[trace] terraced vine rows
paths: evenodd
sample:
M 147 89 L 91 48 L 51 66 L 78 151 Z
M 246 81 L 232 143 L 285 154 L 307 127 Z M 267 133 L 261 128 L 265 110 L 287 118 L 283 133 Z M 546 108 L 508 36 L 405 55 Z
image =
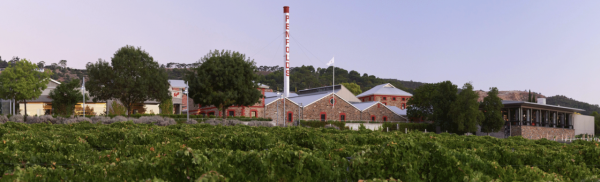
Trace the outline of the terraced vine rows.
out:
M 403 181 L 488 181 L 495 179 L 506 181 L 552 181 L 597 180 L 600 173 L 600 147 L 595 142 L 579 141 L 567 145 L 542 139 L 534 141 L 516 137 L 508 139 L 496 139 L 491 137 L 463 136 L 414 132 L 407 134 L 400 132 L 385 133 L 368 130 L 357 131 L 296 127 L 211 126 L 206 124 L 161 126 L 118 122 L 108 125 L 84 123 L 66 125 L 54 124 L 26 124 L 9 122 L 0 126 L 0 153 L 2 180 L 45 181 L 137 181 L 144 180 L 189 181 L 211 176 L 221 176 L 230 181 L 335 181 L 367 179 L 399 179 Z

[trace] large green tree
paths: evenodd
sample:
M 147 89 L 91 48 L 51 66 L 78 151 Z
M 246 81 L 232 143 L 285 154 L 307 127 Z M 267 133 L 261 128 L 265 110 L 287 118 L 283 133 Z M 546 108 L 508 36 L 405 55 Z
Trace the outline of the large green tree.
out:
M 145 51 L 139 47 L 137 48 L 129 45 L 118 49 L 112 58 L 110 63 L 99 59 L 96 63 L 91 63 L 86 66 L 88 73 L 89 81 L 86 81 L 86 87 L 89 91 L 90 95 L 95 102 L 102 100 L 118 99 L 127 109 L 127 115 L 131 115 L 134 104 L 138 104 L 148 100 L 153 100 L 162 101 L 170 98 L 168 90 L 170 85 L 168 82 L 168 76 L 164 69 L 161 69 L 158 63 Z
M 454 126 L 452 122 L 452 119 L 448 113 L 452 107 L 452 103 L 457 99 L 457 94 L 458 90 L 457 86 L 453 84 L 449 81 L 445 81 L 443 82 L 437 83 L 437 86 L 433 95 L 433 119 L 436 125 L 441 127 L 442 130 L 449 130 L 451 131 Z
M 75 79 L 68 82 L 65 82 L 59 85 L 53 90 L 49 94 L 49 96 L 52 100 L 52 107 L 55 113 L 60 115 L 67 116 L 72 115 L 76 104 L 83 101 L 83 95 L 80 89 L 81 83 L 80 79 Z M 86 100 L 89 100 L 89 95 L 85 94 Z
M 345 87 L 351 92 L 355 95 L 358 95 L 362 93 L 362 91 L 360 87 L 361 86 L 355 83 L 339 83 Z
M 600 114 L 598 112 L 595 111 L 590 115 L 594 116 L 594 123 L 595 133 L 596 135 L 600 135 Z
M 504 107 L 502 103 L 502 99 L 498 95 L 499 91 L 496 87 L 492 87 L 488 93 L 488 94 L 483 100 L 481 104 L 481 108 L 485 118 L 481 124 L 481 132 L 489 133 L 494 132 L 499 132 L 505 124 L 505 121 L 502 115 L 501 109 Z
M 204 106 L 208 106 L 212 105 L 217 107 L 220 111 L 226 111 L 227 108 L 234 105 L 239 106 L 251 106 L 258 102 L 262 96 L 258 88 L 255 61 L 247 59 L 245 55 L 238 52 L 214 50 L 210 52 L 200 60 L 202 65 L 193 69 L 185 75 L 184 80 L 188 83 L 189 89 L 189 97 L 193 99 L 194 103 Z M 224 112 L 223 117 L 225 118 L 228 113 Z
M 477 132 L 477 127 L 484 118 L 483 113 L 479 109 L 479 103 L 477 102 L 479 95 L 474 91 L 473 86 L 469 83 L 465 83 L 461 91 L 454 102 L 452 102 L 451 106 L 448 113 L 448 117 L 452 119 L 452 123 L 451 130 L 457 133 L 462 133 L 469 132 L 473 133 Z
M 457 98 L 458 87 L 449 81 L 439 82 L 439 83 L 423 85 L 414 90 L 413 95 L 407 104 L 409 105 L 407 112 L 408 117 L 414 119 L 420 119 L 430 121 L 434 121 L 435 125 L 440 127 L 443 130 L 447 130 L 451 131 L 455 128 L 449 113 L 453 103 Z
M 41 95 L 43 90 L 47 88 L 47 84 L 48 84 L 50 80 L 51 72 L 48 71 L 44 72 L 37 71 L 37 65 L 25 59 L 15 62 L 15 64 L 9 64 L 7 68 L 0 74 L 0 99 L 12 99 L 24 102 L 25 116 L 27 116 L 27 100 L 37 99 Z
M 436 88 L 437 88 L 437 84 L 426 84 L 421 86 L 414 90 L 413 95 L 408 101 L 407 114 L 408 117 L 414 120 L 422 120 L 429 121 L 433 120 L 433 104 L 434 100 L 433 100 Z

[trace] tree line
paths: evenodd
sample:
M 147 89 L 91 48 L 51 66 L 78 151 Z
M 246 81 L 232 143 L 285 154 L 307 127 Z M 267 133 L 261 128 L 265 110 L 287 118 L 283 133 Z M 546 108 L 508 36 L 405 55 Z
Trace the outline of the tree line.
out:
M 476 133 L 479 125 L 481 132 L 489 133 L 500 131 L 504 125 L 504 121 L 501 110 L 503 107 L 502 101 L 498 96 L 498 89 L 495 87 L 490 88 L 488 94 L 481 103 L 477 101 L 480 96 L 475 92 L 471 83 L 465 83 L 459 92 L 458 86 L 449 81 L 436 83 L 426 84 L 414 90 L 412 98 L 408 100 L 407 115 L 411 120 L 433 121 L 435 125 L 443 131 L 448 131 L 454 133 Z
M 332 66 L 325 68 L 315 67 L 311 65 L 303 65 L 299 67 L 290 67 L 290 91 L 295 92 L 299 90 L 332 85 L 333 80 L 333 68 Z M 364 73 L 362 75 L 358 72 L 354 70 L 349 71 L 343 68 L 335 67 L 335 83 L 354 83 L 360 86 L 360 90 L 364 91 L 368 90 L 377 85 L 389 83 L 400 89 L 411 93 L 418 87 L 426 83 L 408 81 L 404 81 L 393 79 L 385 79 Z M 257 70 L 271 72 L 265 75 L 259 75 L 258 80 L 261 83 L 269 86 L 274 90 L 283 91 L 283 67 L 276 66 L 272 67 L 262 66 Z

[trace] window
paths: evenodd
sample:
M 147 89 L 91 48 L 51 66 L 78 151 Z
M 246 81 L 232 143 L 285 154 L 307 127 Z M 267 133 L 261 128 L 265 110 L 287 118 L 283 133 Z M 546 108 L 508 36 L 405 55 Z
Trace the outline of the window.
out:
M 382 118 L 384 122 L 387 122 L 387 116 L 383 116 L 383 118 Z
M 340 121 L 344 121 L 345 123 L 346 119 L 346 114 L 344 113 L 340 113 Z
M 396 101 L 396 97 L 393 97 L 392 100 L 395 101 Z
M 405 109 L 405 107 L 406 107 L 404 103 L 401 104 L 401 109 Z
M 228 111 L 228 116 L 233 116 L 231 117 L 235 116 L 235 112 L 233 111 Z
M 381 102 L 385 105 L 387 105 L 387 103 L 385 102 Z
M 321 121 L 326 121 L 326 113 L 325 112 L 321 112 L 320 117 L 321 117 Z
M 256 118 L 257 116 L 257 111 L 251 111 L 251 117 Z
M 210 116 L 214 116 L 215 114 L 214 110 L 213 112 L 209 112 L 208 115 Z
M 386 100 L 388 98 L 384 97 L 383 96 L 383 100 Z
M 405 101 L 405 98 L 402 98 L 402 101 Z
M 292 122 L 293 120 L 293 112 L 289 111 L 287 114 L 287 120 L 288 122 Z
M 334 105 L 336 101 L 335 98 L 331 98 L 329 102 L 330 102 L 331 105 Z
M 375 121 L 376 119 L 376 118 L 373 114 L 371 117 L 371 121 Z

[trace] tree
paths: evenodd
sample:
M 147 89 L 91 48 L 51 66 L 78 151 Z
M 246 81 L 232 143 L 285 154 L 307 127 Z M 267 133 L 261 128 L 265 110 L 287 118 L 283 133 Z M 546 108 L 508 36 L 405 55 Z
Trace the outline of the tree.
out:
M 38 62 L 37 66 L 39 66 L 37 67 L 41 69 L 44 68 L 45 64 L 45 61 L 41 61 L 39 62 Z
M 595 112 L 592 112 L 591 116 L 594 116 L 594 123 L 595 133 L 596 135 L 600 135 L 600 114 L 598 112 L 594 111 Z
M 51 67 L 54 68 L 55 68 L 59 65 L 56 63 L 51 63 Z
M 434 100 L 433 99 L 437 85 L 438 84 L 426 84 L 419 87 L 414 91 L 413 96 L 408 100 L 407 105 L 408 105 L 407 110 L 407 116 L 412 119 L 424 120 L 426 121 L 433 120 L 433 104 Z
M 173 105 L 172 98 L 170 98 L 163 101 L 159 104 L 160 114 L 173 114 Z
M 488 93 L 488 94 L 483 100 L 481 104 L 482 111 L 484 115 L 484 119 L 481 123 L 481 132 L 489 133 L 494 132 L 499 132 L 505 124 L 505 121 L 502 115 L 501 109 L 504 107 L 502 103 L 502 99 L 498 95 L 499 91 L 496 87 L 492 87 Z
M 262 96 L 258 88 L 255 61 L 247 59 L 245 55 L 238 52 L 214 50 L 210 52 L 201 59 L 201 66 L 189 70 L 183 79 L 188 83 L 189 89 L 189 97 L 193 99 L 194 103 L 206 106 L 214 105 L 221 111 L 226 111 L 227 108 L 233 105 L 242 106 L 250 106 L 256 104 Z M 224 119 L 227 114 L 223 114 Z
M 80 91 L 81 81 L 78 79 L 74 79 L 69 82 L 65 82 L 59 85 L 53 90 L 49 94 L 49 96 L 52 100 L 52 106 L 55 113 L 65 116 L 69 116 L 73 114 L 76 104 L 83 101 L 83 96 L 81 90 Z M 89 95 L 85 94 L 86 100 L 89 100 Z
M 448 114 L 452 106 L 452 104 L 457 98 L 457 94 L 458 90 L 457 86 L 453 84 L 449 81 L 445 81 L 443 82 L 437 83 L 437 88 L 436 88 L 432 98 L 433 102 L 433 119 L 436 125 L 441 127 L 441 129 L 450 130 L 453 128 L 452 118 Z
M 42 72 L 36 71 L 37 65 L 28 61 L 29 60 L 24 59 L 15 63 L 15 65 L 9 65 L 0 75 L 0 99 L 13 99 L 17 101 L 23 101 L 25 106 L 25 116 L 27 116 L 27 100 L 37 99 L 42 93 L 43 90 L 47 88 L 47 84 L 49 83 L 51 74 L 50 72 Z
M 127 112 L 127 108 L 126 108 L 121 104 L 120 104 L 116 101 L 113 100 L 111 104 L 111 107 L 108 113 L 112 115 L 125 115 Z
M 352 92 L 354 95 L 358 95 L 362 93 L 362 90 L 361 90 L 359 85 L 355 83 L 339 83 L 342 85 Z
M 59 63 L 59 65 L 63 67 L 64 68 L 66 68 L 67 64 L 67 60 L 60 60 Z
M 8 67 L 8 62 L 6 62 L 6 61 L 1 59 L 1 56 L 0 59 L 0 68 L 4 68 Z
M 452 123 L 451 130 L 458 133 L 469 132 L 474 133 L 477 131 L 477 127 L 484 118 L 483 113 L 479 109 L 479 104 L 476 100 L 480 97 L 474 90 L 472 85 L 469 83 L 465 83 L 461 91 L 456 98 L 456 100 L 452 103 L 448 113 L 448 118 L 452 118 Z
M 141 104 L 145 101 L 150 100 L 164 101 L 170 97 L 168 92 L 169 86 L 167 74 L 164 69 L 160 69 L 159 64 L 146 52 L 139 47 L 137 48 L 128 45 L 116 51 L 110 63 L 99 59 L 98 62 L 86 66 L 88 73 L 89 81 L 86 82 L 86 87 L 94 101 L 103 100 L 118 99 L 127 109 L 128 116 L 132 113 L 132 109 L 135 104 Z

